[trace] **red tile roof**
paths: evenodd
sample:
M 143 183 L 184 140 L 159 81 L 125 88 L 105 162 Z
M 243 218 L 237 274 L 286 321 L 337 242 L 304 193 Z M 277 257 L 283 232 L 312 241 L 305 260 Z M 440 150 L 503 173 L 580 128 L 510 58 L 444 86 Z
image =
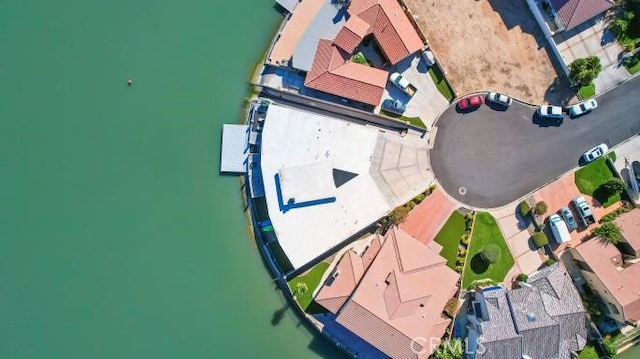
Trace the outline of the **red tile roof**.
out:
M 333 313 L 336 314 L 345 303 L 368 268 L 379 251 L 381 246 L 381 238 L 376 236 L 361 256 L 352 250 L 348 250 L 342 257 L 314 299 L 318 303 Z M 334 276 L 337 272 L 338 276 Z
M 313 65 L 305 80 L 305 86 L 324 92 L 376 106 L 380 103 L 388 76 L 387 72 L 367 66 L 350 62 L 350 56 L 366 35 L 373 34 L 382 51 L 393 66 L 411 54 L 419 50 L 423 47 L 422 41 L 401 7 L 397 0 L 352 0 L 347 10 L 350 16 L 343 27 L 336 36 L 333 43 L 323 39 L 319 41 Z
M 335 320 L 392 358 L 427 358 L 435 348 L 429 347 L 429 338 L 441 338 L 450 320 L 442 315 L 446 303 L 457 291 L 456 285 L 459 275 L 445 265 L 444 259 L 400 229 L 392 229 L 388 231 L 381 249 L 348 301 L 340 311 Z M 412 343 L 413 338 L 425 338 Z M 419 354 L 414 353 L 411 349 L 412 345 Z
M 600 14 L 614 6 L 614 0 L 551 0 L 551 3 L 566 30 L 571 29 Z
M 583 243 L 574 249 L 579 255 L 589 266 L 609 292 L 618 302 L 622 307 L 625 320 L 632 322 L 636 322 L 640 321 L 640 279 L 640 263 L 631 264 L 623 268 L 620 264 L 622 260 L 621 252 L 613 245 L 605 244 L 607 242 L 598 238 L 594 238 Z
M 334 40 L 334 44 L 349 53 L 352 53 L 368 33 L 371 26 L 367 22 L 356 16 L 352 16 L 344 25 Z
M 619 216 L 614 222 L 619 225 L 623 235 L 624 239 L 626 240 L 636 253 L 640 253 L 640 210 L 634 210 Z
M 423 47 L 422 41 L 397 0 L 352 0 L 348 9 L 348 13 L 353 17 L 359 17 L 371 26 L 368 32 L 372 32 L 382 50 L 392 65 L 394 65 L 411 54 L 419 50 Z
M 388 76 L 386 71 L 348 61 L 349 54 L 335 46 L 328 40 L 320 39 L 312 67 L 305 79 L 305 86 L 338 96 L 377 106 L 381 100 Z

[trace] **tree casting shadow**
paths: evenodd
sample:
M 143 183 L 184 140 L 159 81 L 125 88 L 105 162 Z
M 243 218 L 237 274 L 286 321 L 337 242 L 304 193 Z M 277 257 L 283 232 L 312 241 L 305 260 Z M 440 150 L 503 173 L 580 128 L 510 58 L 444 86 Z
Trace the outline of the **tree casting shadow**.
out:
M 489 265 L 482 257 L 480 253 L 478 253 L 472 257 L 470 264 L 470 267 L 474 273 L 479 274 L 481 274 L 487 271 Z

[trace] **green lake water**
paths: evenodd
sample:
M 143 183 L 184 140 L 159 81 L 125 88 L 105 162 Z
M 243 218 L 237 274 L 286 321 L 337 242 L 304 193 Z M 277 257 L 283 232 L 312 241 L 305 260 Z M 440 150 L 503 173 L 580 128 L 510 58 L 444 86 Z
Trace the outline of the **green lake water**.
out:
M 172 1 L 75 0 L 45 1 L 2 0 L 0 10 L 0 358 L 324 358 L 341 356 L 332 346 L 303 327 L 290 309 L 278 316 L 285 303 L 274 286 L 247 231 L 238 178 L 218 176 L 221 123 L 240 122 L 247 81 L 280 20 L 271 0 L 227 1 L 212 0 Z M 132 87 L 125 86 L 128 78 L 135 80 Z

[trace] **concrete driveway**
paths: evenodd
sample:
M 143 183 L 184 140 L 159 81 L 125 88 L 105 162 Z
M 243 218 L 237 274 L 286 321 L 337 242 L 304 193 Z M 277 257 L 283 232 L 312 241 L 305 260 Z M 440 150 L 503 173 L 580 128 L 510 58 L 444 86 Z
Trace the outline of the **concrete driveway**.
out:
M 535 202 L 544 201 L 548 207 L 548 211 L 540 216 L 545 219 L 550 215 L 558 212 L 559 209 L 566 206 L 572 211 L 577 221 L 578 215 L 571 203 L 572 199 L 578 196 L 583 196 L 590 205 L 596 220 L 619 207 L 619 202 L 613 205 L 605 208 L 597 201 L 593 197 L 580 193 L 575 183 L 575 173 L 571 172 L 532 194 Z M 559 244 L 555 240 L 550 231 L 548 232 L 550 246 L 555 253 L 561 253 L 567 248 L 575 247 L 588 237 L 592 229 L 598 226 L 595 224 L 585 228 L 581 226 L 576 230 L 570 232 L 571 236 L 571 241 Z
M 615 36 L 606 26 L 603 14 L 584 23 L 573 29 L 557 34 L 553 38 L 565 64 L 569 65 L 575 60 L 579 58 L 585 58 L 591 56 L 596 56 L 600 59 L 602 67 L 602 71 L 595 81 L 596 89 L 596 93 L 600 94 L 628 78 L 630 74 L 620 62 L 619 57 L 623 50 L 621 46 L 615 40 Z
M 482 208 L 493 208 L 505 205 L 520 198 L 578 166 L 581 154 L 595 145 L 603 142 L 612 147 L 640 132 L 640 117 L 634 115 L 640 112 L 640 80 L 634 79 L 599 97 L 599 108 L 591 114 L 575 119 L 565 118 L 561 124 L 538 121 L 534 115 L 534 109 L 516 102 L 504 112 L 484 105 L 474 112 L 460 113 L 453 105 L 436 121 L 437 131 L 430 156 L 433 172 L 444 190 L 457 200 L 470 206 Z
M 436 188 L 436 190 L 432 193 L 422 202 L 411 211 L 405 222 L 400 225 L 400 228 L 415 238 L 423 244 L 427 245 L 432 241 L 453 212 L 458 206 L 448 198 L 440 188 Z
M 423 58 L 418 54 L 407 58 L 388 70 L 390 74 L 395 72 L 399 73 L 418 89 L 411 98 L 395 86 L 389 82 L 383 96 L 383 100 L 390 97 L 407 103 L 407 109 L 403 116 L 412 117 L 420 117 L 429 129 L 432 124 L 440 113 L 445 110 L 449 103 L 437 89 L 431 77 L 428 73 L 428 68 Z
M 636 207 L 640 207 L 640 196 L 636 193 L 631 181 L 629 167 L 633 161 L 640 161 L 640 135 L 627 142 L 615 149 L 617 157 L 613 164 L 620 175 L 627 185 L 627 192 L 634 203 Z

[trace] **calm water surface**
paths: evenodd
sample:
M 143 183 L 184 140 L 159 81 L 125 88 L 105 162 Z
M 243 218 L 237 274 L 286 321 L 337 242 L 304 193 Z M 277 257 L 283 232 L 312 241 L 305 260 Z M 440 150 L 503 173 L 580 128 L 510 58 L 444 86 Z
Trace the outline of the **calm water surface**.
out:
M 311 358 L 340 356 L 332 347 L 303 328 L 289 310 L 279 322 L 274 315 L 284 304 L 274 287 L 247 232 L 237 178 L 218 176 L 221 123 L 239 121 L 248 77 L 280 19 L 271 0 L 250 0 L 239 2 L 212 0 L 169 1 L 79 0 L 41 1 L 1 0 L 0 11 L 0 358 Z M 126 86 L 127 77 L 135 80 L 131 89 Z

